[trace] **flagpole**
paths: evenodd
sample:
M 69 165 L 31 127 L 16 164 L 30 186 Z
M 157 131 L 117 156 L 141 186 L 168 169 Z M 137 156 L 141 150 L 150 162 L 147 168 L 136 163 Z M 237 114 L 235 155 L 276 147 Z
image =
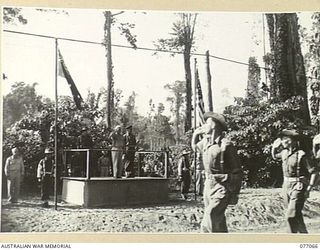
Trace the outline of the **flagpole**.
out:
M 194 111 L 194 131 L 196 128 L 196 115 L 197 105 L 196 101 L 197 85 L 197 60 L 195 57 L 194 62 L 194 107 L 193 105 Z M 195 201 L 197 200 L 196 189 L 196 175 L 197 157 L 197 149 L 195 146 L 194 155 L 194 193 Z
M 207 79 L 207 83 L 208 99 L 208 111 L 213 111 L 213 106 L 212 89 L 212 84 L 211 86 L 212 80 L 210 70 L 210 57 L 209 50 L 207 50 L 206 53 L 206 63 Z
M 58 159 L 58 128 L 57 124 L 58 110 L 58 90 L 57 86 L 58 70 L 58 40 L 59 39 L 55 38 L 55 131 L 54 138 L 55 136 L 55 151 L 54 149 L 55 154 L 54 159 L 55 157 L 54 163 L 55 161 L 54 176 L 55 174 L 54 181 L 54 207 L 56 211 L 57 209 L 57 183 L 58 175 L 57 177 Z

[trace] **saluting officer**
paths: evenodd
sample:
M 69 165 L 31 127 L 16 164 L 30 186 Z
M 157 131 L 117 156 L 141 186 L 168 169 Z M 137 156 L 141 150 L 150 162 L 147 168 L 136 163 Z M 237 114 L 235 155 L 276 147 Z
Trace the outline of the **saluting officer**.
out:
M 121 178 L 123 169 L 123 165 L 122 160 L 123 152 L 125 144 L 125 141 L 123 136 L 121 132 L 121 126 L 119 125 L 117 125 L 114 130 L 109 136 L 112 141 L 112 153 L 113 175 L 114 178 Z
M 282 166 L 284 178 L 283 186 L 284 196 L 284 200 L 287 207 L 286 218 L 288 226 L 288 233 L 307 233 L 307 229 L 303 219 L 302 210 L 305 202 L 315 182 L 317 174 L 316 167 L 312 165 L 310 160 L 305 152 L 299 148 L 299 133 L 294 130 L 284 130 L 280 132 L 280 137 L 274 141 L 272 148 L 272 157 L 282 161 Z
M 237 196 L 240 190 L 242 177 L 242 172 L 239 159 L 236 150 L 230 141 L 223 137 L 223 131 L 227 129 L 227 125 L 223 116 L 213 112 L 207 112 L 203 115 L 206 122 L 205 125 L 196 129 L 193 134 L 192 141 L 192 146 L 194 150 L 199 150 L 201 154 L 206 177 L 204 189 L 204 204 L 205 208 L 204 215 L 201 225 L 201 231 L 205 233 L 214 232 L 228 232 L 225 215 L 225 211 L 228 205 L 237 203 Z M 202 135 L 202 139 L 198 138 Z
M 49 202 L 48 204 L 49 199 L 50 191 L 52 183 L 52 178 L 54 171 L 54 161 L 53 152 L 50 148 L 46 148 L 44 154 L 45 152 L 45 158 L 41 159 L 38 165 L 37 174 L 38 181 L 41 183 L 41 199 L 44 203 L 41 205 L 44 207 L 49 207 Z

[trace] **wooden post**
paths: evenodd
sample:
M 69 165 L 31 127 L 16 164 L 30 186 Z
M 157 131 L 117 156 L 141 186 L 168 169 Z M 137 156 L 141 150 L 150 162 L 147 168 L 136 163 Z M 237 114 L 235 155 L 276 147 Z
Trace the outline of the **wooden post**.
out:
M 67 176 L 68 176 L 68 163 L 67 156 L 68 158 L 67 151 L 65 150 L 63 150 L 63 156 L 64 160 L 63 164 L 64 174 L 65 172 L 64 177 Z
M 89 180 L 90 178 L 90 149 L 87 150 L 86 166 L 86 179 Z
M 141 173 L 141 155 L 138 151 L 138 177 L 140 177 Z
M 168 158 L 167 151 L 164 151 L 165 157 L 165 171 L 164 175 L 166 179 L 169 177 L 168 174 L 169 170 L 168 172 Z
M 55 141 L 55 148 L 54 153 L 55 151 L 54 160 L 55 167 L 54 170 L 54 207 L 56 211 L 57 209 L 57 187 L 58 181 L 57 183 L 58 178 L 57 174 L 58 162 L 58 125 L 57 127 L 58 119 L 58 88 L 57 84 L 58 74 L 58 40 L 59 39 L 55 38 L 55 131 L 54 135 Z
M 208 99 L 208 111 L 213 111 L 213 102 L 212 93 L 211 80 L 210 65 L 210 61 L 209 56 L 210 58 L 209 51 L 208 49 L 206 52 L 206 63 L 207 79 L 207 83 Z
M 197 61 L 195 57 L 194 62 L 194 94 L 193 92 L 194 98 L 194 131 L 196 128 L 196 123 L 197 99 L 197 65 Z M 194 196 L 195 200 L 197 199 L 196 194 L 196 157 L 197 153 L 195 148 L 194 155 Z

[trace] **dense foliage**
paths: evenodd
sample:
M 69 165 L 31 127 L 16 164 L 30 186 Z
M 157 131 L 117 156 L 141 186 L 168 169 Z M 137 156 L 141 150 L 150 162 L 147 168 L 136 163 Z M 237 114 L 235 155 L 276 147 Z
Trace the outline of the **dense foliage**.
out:
M 270 152 L 272 143 L 276 139 L 279 132 L 283 129 L 295 128 L 307 135 L 312 135 L 312 129 L 304 127 L 304 121 L 295 114 L 300 110 L 303 100 L 301 96 L 295 96 L 284 102 L 278 102 L 266 101 L 254 104 L 248 104 L 245 99 L 238 99 L 238 104 L 227 107 L 224 113 L 228 121 L 229 127 L 228 137 L 234 142 L 240 156 L 245 173 L 245 181 L 248 186 L 268 186 L 273 185 L 277 186 L 281 184 L 281 164 L 272 160 Z M 310 151 L 310 142 L 306 139 L 302 141 L 303 147 Z
M 309 50 L 306 56 L 306 65 L 310 76 L 309 80 L 311 93 L 309 101 L 310 101 L 311 120 L 312 124 L 317 126 L 320 132 L 320 62 L 319 64 L 320 56 L 320 13 L 315 13 L 312 15 L 313 23 L 312 30 L 312 34 L 307 37 L 306 38 L 307 43 Z
M 4 109 L 5 113 L 4 120 L 9 127 L 4 130 L 3 141 L 3 159 L 5 160 L 11 153 L 11 147 L 18 146 L 21 150 L 27 167 L 27 171 L 35 176 L 37 164 L 41 158 L 46 147 L 54 147 L 54 125 L 55 109 L 53 101 L 43 98 L 35 93 L 35 85 L 28 85 L 24 83 L 17 83 L 13 85 L 12 90 L 4 99 Z M 68 96 L 60 96 L 58 104 L 58 119 L 57 123 L 58 135 L 58 148 L 77 148 L 78 138 L 83 128 L 86 128 L 90 135 L 94 144 L 93 148 L 104 148 L 110 144 L 109 137 L 112 128 L 107 127 L 105 121 L 105 100 L 106 92 L 103 88 L 98 94 L 88 93 L 81 110 L 77 108 L 72 98 Z M 156 110 L 151 102 L 151 112 L 146 118 L 137 113 L 135 105 L 135 101 L 136 93 L 133 92 L 123 106 L 119 104 L 122 97 L 121 91 L 116 89 L 115 104 L 117 112 L 114 113 L 114 123 L 124 126 L 131 124 L 139 142 L 139 147 L 145 149 L 154 149 L 159 150 L 174 144 L 174 138 L 169 118 L 163 114 L 164 110 L 164 105 L 160 103 Z

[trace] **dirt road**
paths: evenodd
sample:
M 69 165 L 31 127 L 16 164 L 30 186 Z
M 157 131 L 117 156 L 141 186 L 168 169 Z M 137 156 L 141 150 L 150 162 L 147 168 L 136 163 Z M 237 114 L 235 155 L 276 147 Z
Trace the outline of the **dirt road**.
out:
M 42 208 L 39 197 L 24 197 L 19 204 L 9 204 L 3 200 L 1 218 L 2 224 L 2 232 L 137 232 L 168 233 L 172 232 L 189 233 L 198 233 L 203 213 L 203 204 L 201 200 L 194 201 L 186 201 L 180 200 L 178 194 L 171 194 L 169 203 L 161 205 L 119 208 L 106 208 L 86 209 L 68 204 L 63 203 L 59 203 L 57 212 L 51 205 L 51 208 Z M 229 207 L 226 214 L 228 226 L 231 233 L 285 233 L 284 208 L 283 200 L 280 193 L 282 189 L 246 189 L 242 191 L 239 202 L 236 206 Z M 305 206 L 304 213 L 304 218 L 310 233 L 320 234 L 320 191 L 313 191 Z

